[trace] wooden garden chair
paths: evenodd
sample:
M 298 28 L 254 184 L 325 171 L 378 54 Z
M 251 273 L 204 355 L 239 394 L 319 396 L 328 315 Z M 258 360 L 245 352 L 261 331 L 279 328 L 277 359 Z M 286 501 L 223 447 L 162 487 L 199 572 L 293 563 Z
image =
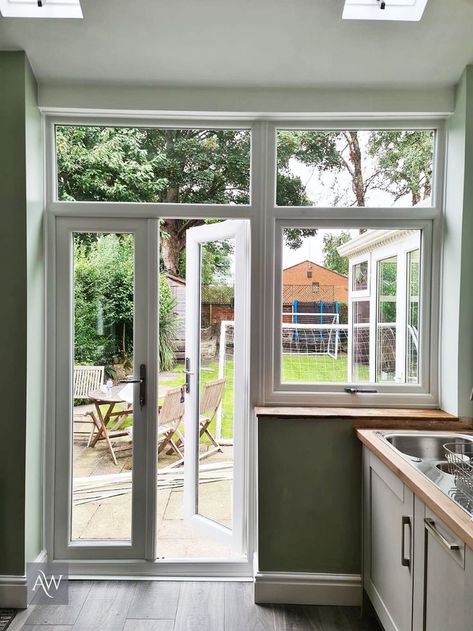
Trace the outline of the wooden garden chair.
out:
M 104 366 L 74 366 L 73 377 L 73 400 L 80 400 L 88 399 L 91 391 L 99 390 L 104 382 Z M 81 414 L 73 414 L 73 420 L 74 424 L 87 425 L 91 425 L 90 430 L 85 431 L 82 429 L 74 430 L 74 434 L 79 435 L 83 434 L 88 436 L 88 441 L 87 446 L 89 446 L 93 436 L 95 428 L 95 424 L 88 411 Z
M 170 390 L 166 393 L 161 407 L 159 411 L 158 424 L 158 454 L 169 448 L 167 452 L 169 454 L 175 453 L 181 461 L 184 457 L 182 451 L 182 447 L 184 442 L 184 438 L 179 429 L 184 416 L 185 406 L 182 400 L 182 389 L 179 387 Z
M 206 435 L 210 440 L 214 448 L 203 454 L 201 457 L 207 457 L 216 451 L 223 452 L 221 446 L 209 429 L 210 424 L 216 416 L 218 410 L 221 404 L 226 382 L 226 378 L 222 378 L 211 381 L 205 383 L 201 396 L 200 403 L 200 437 Z

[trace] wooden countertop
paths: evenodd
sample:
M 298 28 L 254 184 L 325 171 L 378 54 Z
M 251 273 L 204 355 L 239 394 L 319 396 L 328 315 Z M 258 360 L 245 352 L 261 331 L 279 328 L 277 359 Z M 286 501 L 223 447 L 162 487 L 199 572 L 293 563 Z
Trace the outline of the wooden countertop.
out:
M 260 417 L 297 418 L 352 419 L 354 428 L 399 429 L 434 429 L 458 431 L 472 427 L 471 421 L 458 419 L 458 418 L 438 409 L 352 408 L 328 407 L 274 407 L 260 406 L 255 408 L 255 414 Z
M 380 439 L 375 430 L 359 429 L 357 434 L 362 443 L 371 451 L 411 489 L 413 493 L 421 499 L 461 540 L 465 542 L 467 546 L 473 549 L 473 519 L 461 508 L 441 491 L 427 478 L 386 443 Z

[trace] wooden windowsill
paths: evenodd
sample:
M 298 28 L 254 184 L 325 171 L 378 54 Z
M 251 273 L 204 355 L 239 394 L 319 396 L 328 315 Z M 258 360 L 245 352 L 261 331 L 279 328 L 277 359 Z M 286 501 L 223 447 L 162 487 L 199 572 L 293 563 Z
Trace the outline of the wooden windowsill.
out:
M 259 406 L 254 409 L 257 417 L 272 417 L 294 419 L 310 418 L 319 419 L 352 419 L 355 428 L 398 428 L 413 429 L 417 428 L 448 429 L 472 428 L 472 420 L 461 419 L 439 409 L 416 409 L 404 408 L 400 409 L 386 408 L 361 408 L 319 407 Z

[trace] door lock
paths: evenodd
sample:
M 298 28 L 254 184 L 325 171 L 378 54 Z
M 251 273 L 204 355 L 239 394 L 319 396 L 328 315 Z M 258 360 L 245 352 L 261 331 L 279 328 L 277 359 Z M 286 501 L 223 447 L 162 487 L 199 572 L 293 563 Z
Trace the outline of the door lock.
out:
M 140 410 L 144 407 L 146 403 L 146 365 L 141 363 L 140 368 L 140 373 L 139 377 L 131 376 L 124 380 L 120 380 L 120 383 L 131 384 L 137 383 L 140 385 L 139 390 L 139 398 Z

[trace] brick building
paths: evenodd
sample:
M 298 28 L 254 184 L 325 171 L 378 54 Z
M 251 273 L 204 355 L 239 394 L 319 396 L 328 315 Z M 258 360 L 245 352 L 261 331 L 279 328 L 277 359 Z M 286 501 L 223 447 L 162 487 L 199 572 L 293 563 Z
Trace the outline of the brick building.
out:
M 309 302 L 321 300 L 325 302 L 331 302 L 348 303 L 348 277 L 337 272 L 328 269 L 309 260 L 307 260 L 284 269 L 282 278 L 283 290 L 283 304 L 290 303 L 294 300 L 298 300 L 301 302 Z

